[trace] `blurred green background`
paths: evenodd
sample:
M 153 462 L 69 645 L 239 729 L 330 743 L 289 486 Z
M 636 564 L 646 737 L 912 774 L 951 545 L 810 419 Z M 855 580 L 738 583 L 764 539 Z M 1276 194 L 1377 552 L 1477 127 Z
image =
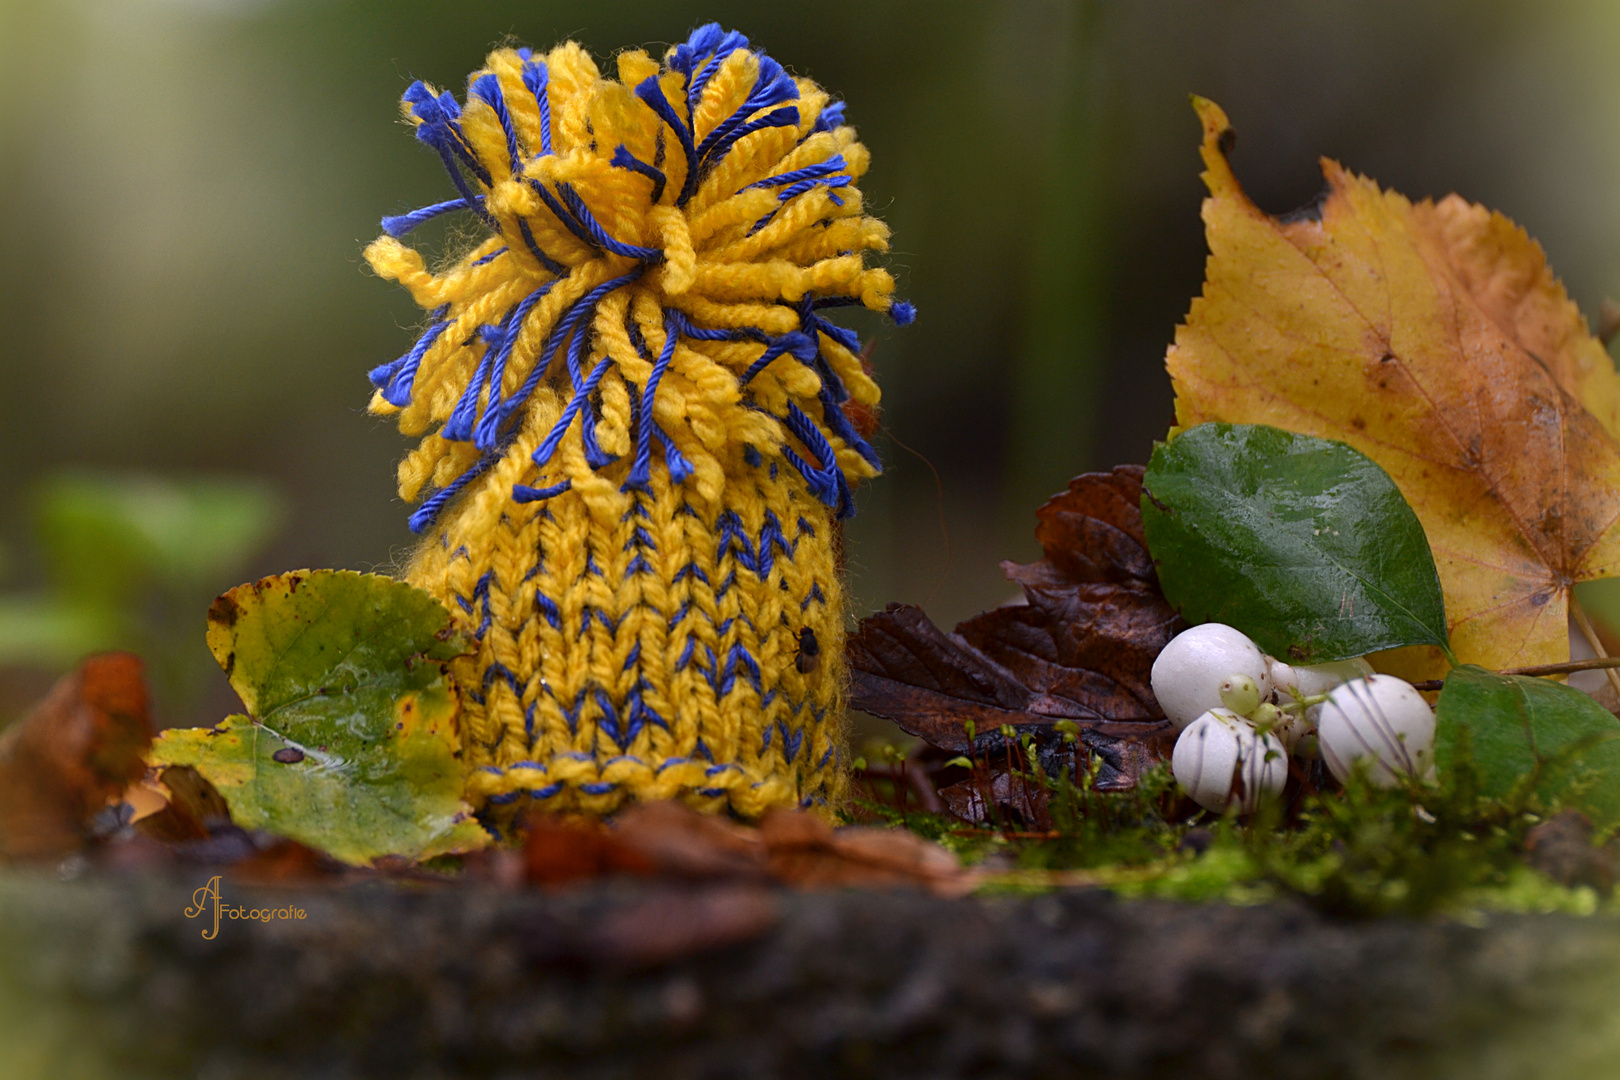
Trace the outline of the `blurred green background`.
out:
M 246 578 L 298 567 L 389 568 L 411 544 L 392 474 L 406 441 L 366 413 L 366 370 L 406 349 L 419 316 L 403 292 L 370 276 L 359 256 L 382 216 L 448 197 L 438 160 L 398 122 L 397 97 L 417 76 L 458 90 L 490 46 L 512 39 L 542 47 L 571 36 L 596 53 L 680 40 L 694 24 L 717 18 L 844 98 L 875 163 L 862 187 L 896 233 L 892 265 L 921 318 L 907 331 L 871 323 L 885 405 L 887 475 L 861 492 L 848 555 L 858 613 L 898 600 L 922 603 L 944 625 L 1009 596 L 997 560 L 1033 557 L 1032 510 L 1073 473 L 1144 458 L 1172 417 L 1162 355 L 1203 276 L 1197 124 L 1186 100 L 1191 90 L 1221 102 L 1241 133 L 1234 165 L 1259 205 L 1279 213 L 1311 200 L 1321 184 L 1315 157 L 1325 153 L 1416 198 L 1458 192 L 1507 212 L 1539 238 L 1585 312 L 1620 285 L 1620 6 L 1603 0 L 1392 0 L 840 2 L 797 8 L 715 0 L 500 2 L 308 0 L 0 0 L 0 531 L 0 721 L 16 713 L 82 643 L 134 643 L 151 655 L 164 720 L 213 719 L 233 704 L 201 640 L 207 598 Z M 115 573 L 128 588 L 98 607 L 99 584 Z

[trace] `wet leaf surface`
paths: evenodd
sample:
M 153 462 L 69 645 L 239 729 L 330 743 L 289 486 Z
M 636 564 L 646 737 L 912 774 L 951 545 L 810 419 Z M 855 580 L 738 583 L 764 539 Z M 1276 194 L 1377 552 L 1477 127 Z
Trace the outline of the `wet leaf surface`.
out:
M 1263 426 L 1212 423 L 1190 428 L 1156 449 L 1146 475 L 1142 513 L 1166 595 L 1192 623 L 1219 622 L 1241 629 L 1267 653 L 1294 663 L 1321 663 L 1406 645 L 1446 645 L 1446 625 L 1439 578 L 1420 522 L 1390 478 L 1375 462 L 1348 445 Z
M 463 783 L 456 726 L 459 705 L 444 663 L 466 649 L 463 641 L 451 633 L 449 613 L 426 593 L 389 578 L 340 570 L 281 574 L 222 595 L 209 612 L 208 645 L 253 715 L 230 717 L 212 729 L 167 730 L 152 748 L 154 765 L 193 767 L 225 797 L 235 824 L 292 838 L 351 864 L 364 865 L 386 855 L 418 859 L 481 847 L 488 839 L 461 799 Z

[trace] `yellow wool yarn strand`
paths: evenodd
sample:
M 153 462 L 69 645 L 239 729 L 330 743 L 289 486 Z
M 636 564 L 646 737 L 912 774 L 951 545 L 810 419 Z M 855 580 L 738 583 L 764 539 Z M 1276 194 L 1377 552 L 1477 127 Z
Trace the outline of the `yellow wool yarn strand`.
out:
M 620 53 L 611 79 L 573 42 L 544 54 L 501 48 L 470 78 L 465 103 L 417 82 L 404 95 L 405 116 L 443 160 L 460 197 L 390 219 L 365 256 L 380 275 L 401 283 L 433 318 L 410 352 L 372 371 L 373 409 L 421 440 L 398 469 L 401 497 L 421 501 L 410 522 L 423 537 L 405 577 L 441 598 L 479 643 L 454 669 L 464 697 L 461 734 L 471 799 L 494 828 L 524 806 L 607 814 L 632 799 L 674 798 L 751 817 L 777 806 L 836 802 L 842 791 L 843 596 L 837 554 L 837 519 L 852 513 L 851 485 L 878 472 L 878 459 L 845 412 L 850 405 L 873 411 L 880 399 L 853 334 L 822 313 L 856 303 L 909 324 L 914 309 L 893 299 L 894 280 L 863 253 L 887 250 L 888 228 L 865 213 L 856 183 L 870 161 L 838 104 L 810 81 L 791 77 L 739 34 L 708 25 L 656 61 L 640 50 Z M 489 235 L 449 265 L 437 269 L 399 239 L 424 221 L 451 211 L 477 215 Z

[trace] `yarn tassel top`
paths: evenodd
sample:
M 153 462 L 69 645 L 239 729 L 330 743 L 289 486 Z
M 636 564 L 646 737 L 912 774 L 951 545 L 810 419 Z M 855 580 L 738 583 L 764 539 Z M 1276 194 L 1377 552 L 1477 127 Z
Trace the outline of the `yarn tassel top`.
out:
M 859 304 L 909 324 L 914 309 L 894 299 L 890 273 L 866 264 L 865 252 L 887 250 L 888 228 L 865 213 L 857 182 L 869 160 L 838 103 L 809 80 L 794 78 L 740 35 L 709 24 L 657 62 L 640 50 L 617 55 L 617 79 L 605 78 L 580 46 L 495 51 L 470 79 L 464 102 L 417 82 L 404 94 L 405 117 L 445 164 L 457 197 L 385 221 L 366 258 L 379 274 L 403 284 L 432 317 L 406 355 L 371 372 L 374 413 L 397 416 L 402 432 L 423 438 L 398 468 L 401 497 L 420 502 L 409 523 L 423 537 L 405 577 L 440 597 L 478 638 L 478 651 L 456 664 L 470 797 L 494 828 L 523 804 L 607 814 L 630 799 L 673 798 L 753 817 L 774 806 L 835 802 L 841 793 L 843 596 L 835 547 L 836 520 L 853 512 L 851 486 L 880 468 L 845 409 L 876 409 L 880 392 L 862 363 L 857 335 L 827 318 L 834 308 Z M 446 212 L 474 217 L 488 236 L 437 271 L 399 237 Z

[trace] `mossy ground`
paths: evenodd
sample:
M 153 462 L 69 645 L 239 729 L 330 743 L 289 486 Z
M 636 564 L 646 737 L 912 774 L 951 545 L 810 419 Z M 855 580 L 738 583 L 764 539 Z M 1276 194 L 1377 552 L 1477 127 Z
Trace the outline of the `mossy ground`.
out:
M 1494 911 L 1588 914 L 1620 908 L 1588 885 L 1564 886 L 1527 865 L 1524 855 L 1528 832 L 1562 807 L 1539 803 L 1527 789 L 1501 801 L 1481 797 L 1470 769 L 1461 767 L 1443 781 L 1382 790 L 1358 775 L 1343 787 L 1291 786 L 1289 798 L 1248 817 L 1213 815 L 1180 797 L 1166 764 L 1144 771 L 1133 791 L 1108 793 L 1034 770 L 1017 773 L 1012 782 L 1041 792 L 1050 827 L 1036 830 L 1002 812 L 975 826 L 947 814 L 921 812 L 888 784 L 872 784 L 853 810 L 855 816 L 902 826 L 952 849 L 966 862 L 994 871 L 986 890 L 1035 891 L 1066 885 L 1095 885 L 1123 896 L 1249 904 L 1296 897 L 1327 913 L 1351 917 L 1444 915 L 1466 919 Z

